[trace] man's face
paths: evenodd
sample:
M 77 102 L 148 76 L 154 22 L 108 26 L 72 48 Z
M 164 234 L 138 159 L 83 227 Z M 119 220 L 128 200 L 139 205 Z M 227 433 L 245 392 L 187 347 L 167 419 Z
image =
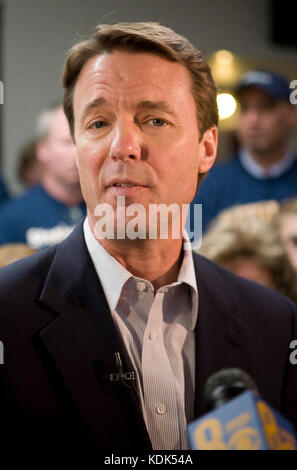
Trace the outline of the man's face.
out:
M 196 190 L 198 172 L 206 172 L 214 162 L 216 142 L 216 128 L 206 131 L 200 143 L 195 103 L 191 90 L 191 80 L 188 70 L 181 64 L 169 61 L 152 54 L 115 51 L 110 54 L 104 54 L 90 59 L 83 67 L 75 87 L 74 98 L 75 136 L 81 185 L 84 198 L 87 204 L 89 215 L 94 213 L 95 207 L 100 203 L 108 203 L 115 209 L 118 196 L 125 196 L 126 204 L 139 203 L 147 209 L 150 203 L 181 204 L 191 202 Z M 126 183 L 130 186 L 119 186 Z
M 297 276 L 297 214 L 291 214 L 285 214 L 280 217 L 280 236 L 283 242 L 287 252 L 288 257 L 293 267 Z
M 68 122 L 65 115 L 62 106 L 54 112 L 51 128 L 46 138 L 39 143 L 37 147 L 37 151 L 39 159 L 43 164 L 44 172 L 53 179 L 60 184 L 68 186 L 79 184 L 79 177 L 76 162 L 76 149 L 70 134 Z
M 237 129 L 239 141 L 243 147 L 252 152 L 256 152 L 263 155 L 280 146 L 285 144 L 292 126 L 292 106 L 284 101 L 277 101 L 271 98 L 263 91 L 253 86 L 242 91 L 239 99 L 240 103 L 240 110 Z

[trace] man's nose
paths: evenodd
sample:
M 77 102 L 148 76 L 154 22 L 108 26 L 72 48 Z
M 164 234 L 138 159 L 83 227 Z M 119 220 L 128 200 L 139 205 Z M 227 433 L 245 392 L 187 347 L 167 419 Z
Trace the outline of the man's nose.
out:
M 256 109 L 250 109 L 247 114 L 248 121 L 253 124 L 257 124 L 259 120 L 260 116 L 260 112 Z
M 141 158 L 141 154 L 143 141 L 141 131 L 135 122 L 130 123 L 120 123 L 115 127 L 114 131 L 113 138 L 110 149 L 110 157 L 114 160 L 121 160 L 127 162 L 127 161 L 138 160 Z

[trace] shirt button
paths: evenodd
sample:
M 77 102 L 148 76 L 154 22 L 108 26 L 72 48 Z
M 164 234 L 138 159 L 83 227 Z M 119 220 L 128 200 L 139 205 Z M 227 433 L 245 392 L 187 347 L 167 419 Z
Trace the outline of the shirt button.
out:
M 154 340 L 156 337 L 156 333 L 153 331 L 152 330 L 149 334 L 149 338 L 150 340 Z
M 156 406 L 156 413 L 160 415 L 161 415 L 165 414 L 167 410 L 166 405 L 162 404 L 160 404 Z
M 138 291 L 142 291 L 145 290 L 146 286 L 147 285 L 143 282 L 139 282 L 138 281 L 137 286 Z

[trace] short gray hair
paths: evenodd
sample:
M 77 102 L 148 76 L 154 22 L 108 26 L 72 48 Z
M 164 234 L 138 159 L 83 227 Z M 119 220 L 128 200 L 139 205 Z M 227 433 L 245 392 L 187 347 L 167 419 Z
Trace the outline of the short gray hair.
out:
M 54 115 L 57 110 L 58 109 L 62 107 L 63 105 L 61 101 L 56 101 L 44 109 L 42 110 L 37 119 L 36 125 L 35 128 L 35 137 L 36 141 L 42 140 L 46 138 L 49 133 L 51 129 L 53 118 Z

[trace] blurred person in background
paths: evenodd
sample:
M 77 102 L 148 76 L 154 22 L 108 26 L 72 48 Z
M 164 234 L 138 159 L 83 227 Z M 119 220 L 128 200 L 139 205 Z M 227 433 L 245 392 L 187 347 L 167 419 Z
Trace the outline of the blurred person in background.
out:
M 223 211 L 210 225 L 203 237 L 202 246 L 197 252 L 209 259 L 216 262 L 237 275 L 258 283 L 275 290 L 282 294 L 287 296 L 297 303 L 297 285 L 295 276 L 286 252 L 276 231 L 272 229 L 271 221 L 278 210 L 278 204 L 268 203 L 258 203 L 239 206 Z
M 280 201 L 289 197 L 297 196 L 297 164 L 296 157 L 288 148 L 289 137 L 297 122 L 296 106 L 290 103 L 290 96 L 291 90 L 287 81 L 284 77 L 267 71 L 253 70 L 243 75 L 236 89 L 236 93 L 240 107 L 237 125 L 237 135 L 240 146 L 238 153 L 232 159 L 213 168 L 202 183 L 200 189 L 193 202 L 203 204 L 203 231 L 207 228 L 210 221 L 221 211 L 233 205 L 269 200 Z
M 76 224 L 82 219 L 86 212 L 84 202 L 82 198 L 78 172 L 76 164 L 76 149 L 69 131 L 69 126 L 61 104 L 56 104 L 42 112 L 38 120 L 37 127 L 36 152 L 37 158 L 43 167 L 40 184 L 30 189 L 23 195 L 7 204 L 0 212 L 0 244 L 20 242 L 26 243 L 33 248 L 37 249 L 52 245 L 61 241 L 68 236 Z
M 297 198 L 293 198 L 284 201 L 280 204 L 278 213 L 276 215 L 274 221 L 275 224 L 285 248 L 290 262 L 297 277 Z
M 18 173 L 19 179 L 23 185 L 27 188 L 35 185 L 40 183 L 42 174 L 42 163 L 38 159 L 36 153 L 36 143 L 35 139 L 31 140 L 23 146 L 20 152 L 18 168 Z
M 0 250 L 0 268 L 4 267 L 16 261 L 31 255 L 35 253 L 35 250 L 34 250 L 27 245 L 26 244 L 18 243 L 13 243 L 9 244 L 1 245 Z

